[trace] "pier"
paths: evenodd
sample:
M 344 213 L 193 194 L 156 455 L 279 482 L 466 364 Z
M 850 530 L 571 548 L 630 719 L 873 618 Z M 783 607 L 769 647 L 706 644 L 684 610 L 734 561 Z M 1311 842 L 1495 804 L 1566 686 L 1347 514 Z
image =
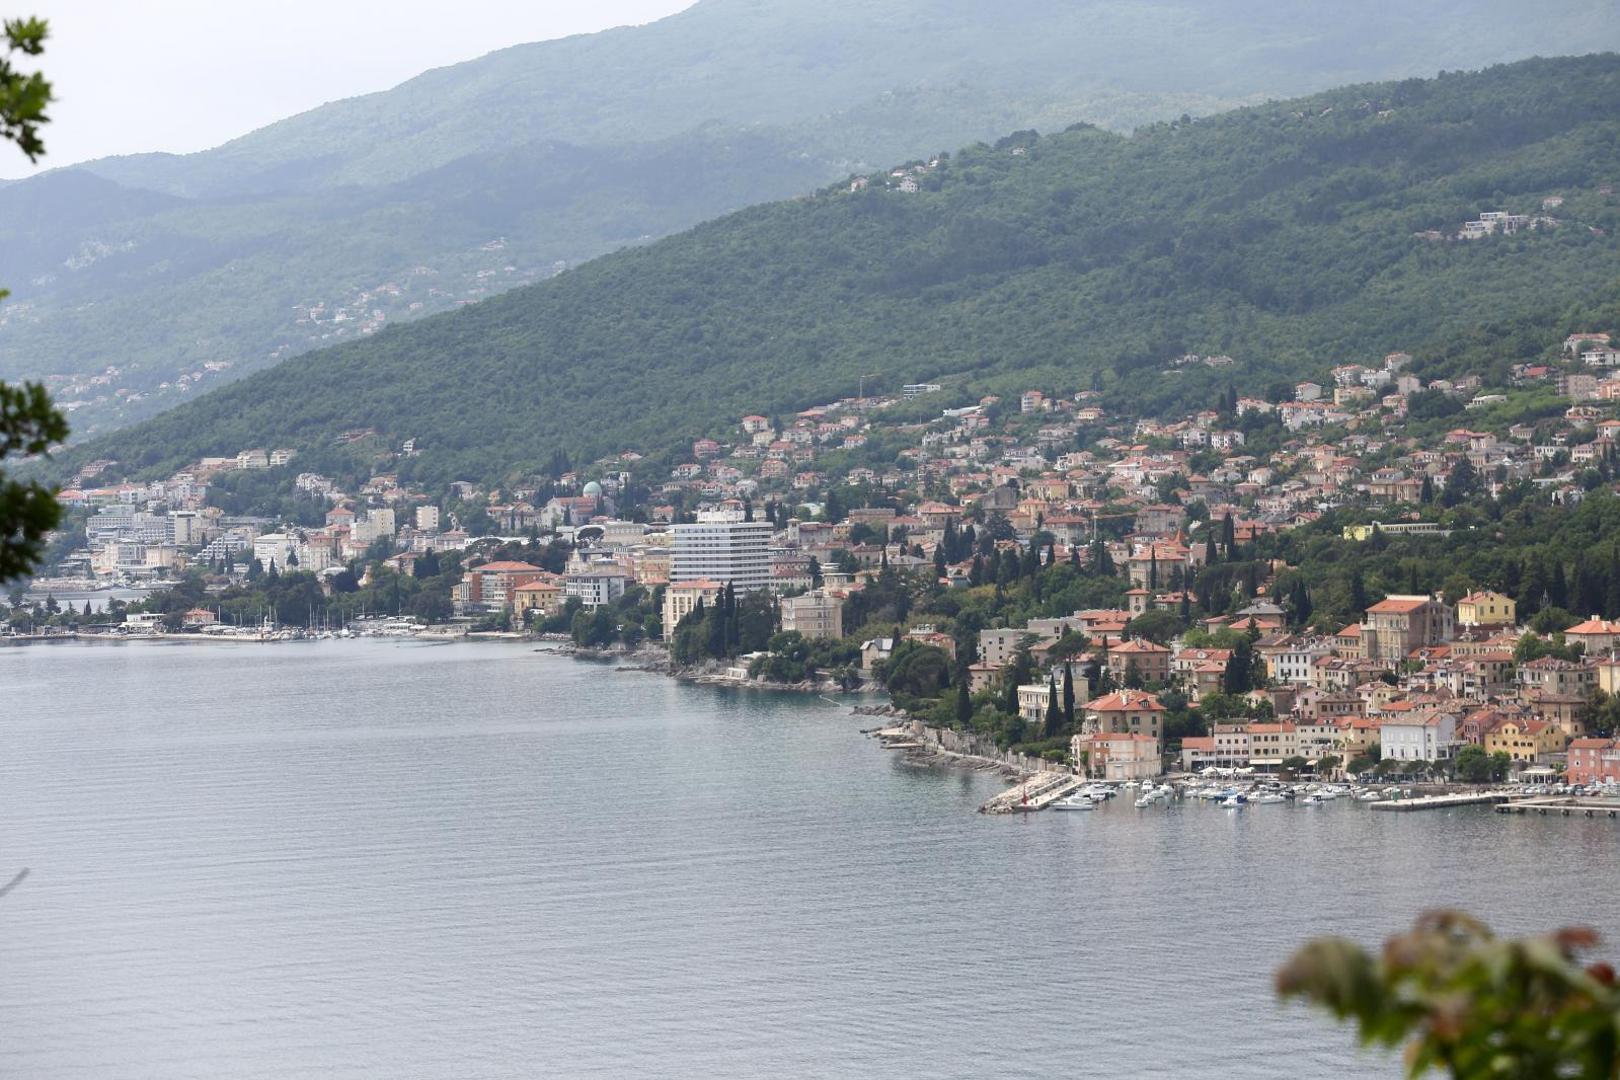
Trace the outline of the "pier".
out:
M 981 806 L 980 813 L 1004 814 L 1042 810 L 1082 787 L 1086 781 L 1081 777 L 1069 773 L 1042 772 L 993 797 Z
M 1556 796 L 1511 800 L 1497 806 L 1497 813 L 1522 815 L 1531 813 L 1543 816 L 1554 814 L 1561 816 L 1606 817 L 1612 819 L 1620 819 L 1620 798 L 1583 798 L 1571 796 Z
M 1499 792 L 1465 793 L 1425 796 L 1408 799 L 1388 800 L 1368 803 L 1372 810 L 1402 812 L 1449 808 L 1460 806 L 1498 804 L 1507 802 L 1512 796 Z

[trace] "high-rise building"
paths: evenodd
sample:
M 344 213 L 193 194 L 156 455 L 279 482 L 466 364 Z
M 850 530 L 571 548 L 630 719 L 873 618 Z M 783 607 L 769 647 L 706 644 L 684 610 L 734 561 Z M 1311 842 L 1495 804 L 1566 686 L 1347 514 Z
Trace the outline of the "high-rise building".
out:
M 745 521 L 739 512 L 708 512 L 699 514 L 697 523 L 675 525 L 670 579 L 673 584 L 704 579 L 730 585 L 739 593 L 767 589 L 771 580 L 770 544 L 773 528 L 767 521 Z

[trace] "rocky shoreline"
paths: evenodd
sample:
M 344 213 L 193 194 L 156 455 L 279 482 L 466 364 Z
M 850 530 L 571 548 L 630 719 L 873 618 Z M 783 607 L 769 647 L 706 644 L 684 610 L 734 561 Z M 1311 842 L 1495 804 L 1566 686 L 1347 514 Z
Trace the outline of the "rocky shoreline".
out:
M 569 642 L 547 651 L 584 661 L 615 664 L 614 671 L 660 674 L 680 681 L 702 685 L 730 687 L 743 689 L 816 695 L 831 693 L 877 693 L 873 688 L 848 690 L 829 680 L 808 680 L 792 683 L 784 683 L 752 678 L 738 678 L 728 673 L 728 665 L 721 661 L 710 661 L 697 665 L 677 665 L 671 661 L 666 650 L 656 645 L 643 645 L 631 650 L 616 648 L 601 649 L 576 646 Z

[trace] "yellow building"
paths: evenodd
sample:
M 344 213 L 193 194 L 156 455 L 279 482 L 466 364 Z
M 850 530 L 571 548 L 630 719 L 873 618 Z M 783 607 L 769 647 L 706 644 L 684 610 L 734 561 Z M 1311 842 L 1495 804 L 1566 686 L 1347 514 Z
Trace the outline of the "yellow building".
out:
M 1547 721 L 1504 718 L 1492 726 L 1484 735 L 1484 749 L 1488 754 L 1505 753 L 1514 760 L 1528 762 L 1543 760 L 1548 756 L 1562 752 L 1566 745 L 1566 735 L 1558 725 Z
M 1457 607 L 1457 624 L 1462 627 L 1516 625 L 1516 604 L 1513 599 L 1502 594 L 1490 591 L 1469 593 L 1459 601 Z
M 562 609 L 564 603 L 563 586 L 555 580 L 541 579 L 517 586 L 512 592 L 514 613 L 522 620 L 530 611 L 536 611 L 541 618 L 548 618 Z

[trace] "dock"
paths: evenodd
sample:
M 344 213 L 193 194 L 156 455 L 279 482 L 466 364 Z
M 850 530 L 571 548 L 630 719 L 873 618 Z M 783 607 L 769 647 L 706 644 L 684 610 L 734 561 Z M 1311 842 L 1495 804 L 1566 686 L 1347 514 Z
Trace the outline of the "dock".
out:
M 1053 771 L 1039 773 L 993 797 L 980 807 L 980 813 L 1003 814 L 1040 811 L 1082 787 L 1086 780 L 1073 774 Z
M 1620 799 L 1610 798 L 1582 798 L 1571 796 L 1555 796 L 1510 800 L 1496 807 L 1498 813 L 1523 815 L 1532 813 L 1542 816 L 1553 814 L 1563 816 L 1606 817 L 1612 819 L 1620 819 Z
M 1500 804 L 1505 803 L 1513 797 L 1507 794 L 1494 792 L 1490 793 L 1466 793 L 1425 796 L 1408 799 L 1378 801 L 1367 804 L 1372 810 L 1402 812 L 1449 808 L 1461 806 Z

